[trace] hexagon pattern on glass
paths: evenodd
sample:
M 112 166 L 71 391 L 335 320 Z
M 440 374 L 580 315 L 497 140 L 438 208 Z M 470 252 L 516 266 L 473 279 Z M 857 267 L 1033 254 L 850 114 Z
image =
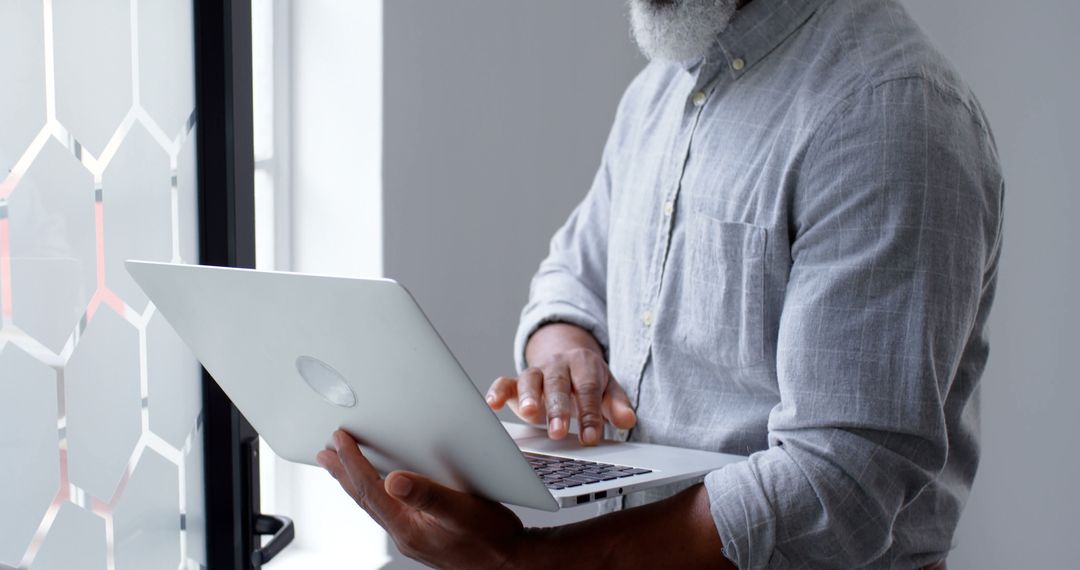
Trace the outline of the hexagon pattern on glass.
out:
M 0 470 L 0 566 L 23 568 L 149 568 L 150 561 L 168 568 L 205 566 L 203 511 L 199 365 L 122 269 L 125 258 L 198 262 L 194 87 L 194 33 L 191 1 L 181 0 L 47 0 L 0 3 L 0 56 L 5 82 L 0 96 L 0 324 L 0 465 L 19 465 L 19 470 Z
M 81 509 L 70 503 L 65 503 L 61 507 L 45 541 L 32 566 L 33 570 L 69 570 L 75 568 L 90 570 L 103 570 L 107 569 L 106 544 L 106 532 L 104 519 L 88 511 Z
M 137 329 L 110 310 L 97 311 L 66 367 L 66 410 L 69 469 L 72 483 L 88 492 L 96 499 L 107 500 L 111 498 L 141 435 L 141 411 L 139 346 Z
M 101 154 L 132 106 L 132 74 L 130 9 L 132 3 L 128 0 L 98 0 L 92 3 L 81 0 L 53 0 L 52 4 L 57 118 L 78 141 L 94 154 Z
M 0 54 L 20 53 L 18 58 L 4 58 L 4 88 L 0 90 L 0 123 L 3 127 L 0 131 L 0 173 L 10 172 L 37 133 L 46 125 L 44 45 L 43 27 L 18 25 L 26 21 L 41 21 L 43 6 L 42 2 L 6 2 L 0 10 Z
M 8 198 L 12 279 L 13 319 L 21 329 L 54 352 L 59 352 L 72 334 L 97 286 L 94 179 L 59 141 L 50 140 L 36 157 L 26 174 Z
M 175 133 L 184 127 L 194 106 L 195 98 L 194 84 L 191 79 L 194 75 L 194 55 L 190 47 L 190 31 L 192 27 L 192 13 L 188 2 L 141 2 L 138 7 L 138 30 L 154 30 L 154 34 L 140 35 L 138 48 L 139 64 L 138 75 L 142 105 L 166 133 Z
M 147 302 L 145 295 L 126 272 L 123 265 L 126 259 L 169 261 L 172 251 L 171 224 L 162 222 L 171 220 L 171 203 L 170 180 L 161 174 L 169 171 L 169 157 L 154 141 L 148 130 L 136 124 L 127 135 L 104 173 L 103 190 L 106 285 L 139 312 L 143 311 Z
M 204 471 L 203 452 L 203 434 L 201 425 L 198 425 L 193 437 L 189 436 L 190 445 L 184 448 L 183 474 L 186 494 L 184 507 L 186 511 L 183 518 L 186 531 L 188 558 L 196 567 L 202 567 L 206 565 L 205 546 L 206 539 L 205 532 L 206 527 L 205 502 L 205 496 L 203 484 Z
M 180 220 L 196 220 L 198 215 L 196 140 L 197 126 L 194 126 L 179 152 L 176 177 L 176 187 L 178 216 Z M 179 257 L 175 260 L 187 263 L 194 263 L 198 261 L 198 252 L 199 244 L 197 232 L 190 231 L 181 233 L 178 237 L 179 243 L 175 244 L 175 252 Z
M 176 466 L 157 454 L 148 450 L 144 454 L 134 472 L 122 498 L 113 513 L 117 570 L 175 570 L 180 562 L 180 545 L 179 478 Z
M 58 449 L 56 373 L 17 347 L 9 345 L 0 352 L 0 370 L 4 371 L 4 380 L 0 382 L 0 434 L 18 434 L 15 438 L 5 435 L 0 435 L 0 449 L 20 458 L 17 464 L 20 468 L 0 468 L 0 504 L 4 505 L 0 515 L 0 564 L 17 565 L 59 489 L 59 453 Z M 2 462 L 9 466 L 17 463 Z M 44 453 L 40 450 L 52 450 Z
M 194 426 L 198 412 L 201 407 L 201 397 L 199 382 L 201 369 L 197 359 L 160 314 L 154 313 L 146 327 L 149 419 L 151 430 L 177 448 L 182 448 L 184 441 Z

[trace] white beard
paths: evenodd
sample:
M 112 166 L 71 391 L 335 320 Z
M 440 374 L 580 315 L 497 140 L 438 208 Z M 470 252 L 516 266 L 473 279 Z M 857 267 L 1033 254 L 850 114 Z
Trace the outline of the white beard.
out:
M 696 61 L 704 57 L 721 32 L 727 27 L 736 12 L 738 0 L 675 0 L 670 4 L 657 4 L 655 0 L 628 0 L 633 35 L 642 53 L 650 60 L 660 60 L 677 63 Z

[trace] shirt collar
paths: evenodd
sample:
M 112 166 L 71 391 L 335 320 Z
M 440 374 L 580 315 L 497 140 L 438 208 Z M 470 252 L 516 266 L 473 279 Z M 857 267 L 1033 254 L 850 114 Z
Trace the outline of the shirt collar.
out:
M 726 29 L 721 33 L 705 59 L 705 64 L 723 62 L 737 78 L 765 57 L 808 20 L 825 0 L 754 0 L 738 11 Z M 682 67 L 692 74 L 702 62 L 698 60 L 683 63 Z

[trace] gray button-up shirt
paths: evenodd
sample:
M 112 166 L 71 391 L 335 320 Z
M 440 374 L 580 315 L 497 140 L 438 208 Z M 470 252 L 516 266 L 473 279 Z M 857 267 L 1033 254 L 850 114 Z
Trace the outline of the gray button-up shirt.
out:
M 621 103 L 592 188 L 553 240 L 533 282 L 514 348 L 522 368 L 527 337 L 542 323 L 564 320 L 587 328 L 607 348 L 611 370 L 635 404 L 639 418 L 629 439 L 749 455 L 705 478 L 715 525 L 729 558 L 743 568 L 915 568 L 946 557 L 978 460 L 978 381 L 988 357 L 986 329 L 1000 251 L 1003 181 L 988 123 L 973 95 L 894 0 L 756 0 L 740 11 L 704 61 L 685 66 L 652 62 L 630 85 Z M 626 498 L 629 505 L 653 500 L 675 488 Z

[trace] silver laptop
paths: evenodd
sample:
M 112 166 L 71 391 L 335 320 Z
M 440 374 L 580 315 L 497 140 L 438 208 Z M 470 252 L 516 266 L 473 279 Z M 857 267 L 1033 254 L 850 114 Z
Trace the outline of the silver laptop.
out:
M 383 475 L 398 468 L 421 473 L 451 487 L 502 502 L 550 511 L 617 496 L 652 487 L 694 479 L 743 457 L 649 444 L 608 442 L 584 449 L 573 436 L 555 442 L 535 427 L 500 422 L 407 290 L 395 281 L 327 277 L 275 272 L 129 261 L 127 270 L 243 414 L 278 455 L 290 461 L 315 465 L 315 454 L 329 445 L 332 432 L 340 427 L 357 437 L 366 456 Z

